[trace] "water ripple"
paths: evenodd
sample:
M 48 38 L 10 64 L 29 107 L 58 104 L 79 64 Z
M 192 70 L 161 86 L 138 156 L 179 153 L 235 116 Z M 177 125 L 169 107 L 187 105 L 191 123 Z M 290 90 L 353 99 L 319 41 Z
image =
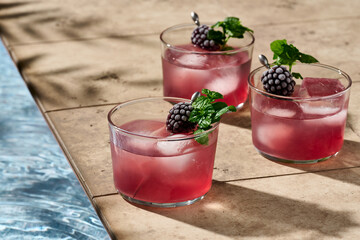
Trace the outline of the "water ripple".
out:
M 0 91 L 0 219 L 0 239 L 109 239 L 106 232 L 58 145 L 24 84 L 0 41 Z

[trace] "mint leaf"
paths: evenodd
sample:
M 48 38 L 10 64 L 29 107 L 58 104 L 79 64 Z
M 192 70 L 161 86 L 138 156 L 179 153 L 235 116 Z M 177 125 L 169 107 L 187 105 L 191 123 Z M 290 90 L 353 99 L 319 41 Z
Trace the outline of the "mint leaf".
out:
M 193 133 L 195 134 L 199 131 L 205 131 L 211 128 L 213 123 L 220 121 L 220 117 L 224 114 L 229 111 L 236 111 L 236 108 L 233 106 L 228 106 L 226 103 L 218 101 L 219 102 L 214 102 L 215 100 L 222 99 L 223 95 L 217 92 L 206 89 L 203 89 L 201 93 L 207 96 L 201 96 L 194 100 L 192 104 L 193 109 L 191 112 L 189 119 L 190 122 L 197 123 L 198 129 Z M 206 136 L 197 137 L 201 140 L 195 139 L 195 140 L 202 144 L 208 141 L 208 134 L 204 135 Z
M 209 140 L 208 135 L 210 133 L 206 133 L 202 134 L 195 138 L 195 140 L 199 143 L 203 145 L 208 145 Z M 206 130 L 200 129 L 199 129 L 195 131 L 194 134 L 198 134 L 203 132 Z
M 319 61 L 310 55 L 305 54 L 299 51 L 294 45 L 290 44 L 288 44 L 286 39 L 282 39 L 284 40 L 277 40 L 273 41 L 270 45 L 270 49 L 274 52 L 273 58 L 275 64 L 280 65 L 289 65 L 289 69 L 290 73 L 291 71 L 292 66 L 297 62 L 295 61 L 299 61 L 303 63 L 314 63 Z M 296 73 L 297 78 L 302 78 L 300 73 Z
M 214 122 L 220 121 L 220 117 L 224 114 L 228 112 L 230 110 L 229 107 L 230 106 L 227 106 L 221 109 L 222 110 L 217 111 L 214 117 Z
M 302 53 L 301 52 L 298 60 L 303 63 L 315 63 L 320 62 L 317 59 L 309 55 Z
M 296 72 L 292 72 L 292 76 L 296 78 L 297 79 L 303 79 L 302 75 L 301 74 Z
M 210 99 L 204 96 L 201 96 L 197 98 L 192 105 L 195 109 L 200 109 L 204 108 L 208 105 L 211 104 L 212 100 L 213 99 Z
M 208 95 L 207 96 L 207 97 L 212 99 L 213 100 L 219 99 L 223 99 L 223 95 L 217 92 L 206 89 L 204 89 L 202 90 L 202 94 Z
M 211 40 L 214 40 L 216 44 L 223 45 L 224 41 L 224 37 L 222 32 L 221 31 L 217 31 L 212 29 L 210 29 L 207 35 L 207 38 Z
M 212 102 L 213 109 L 216 111 L 221 109 L 227 106 L 228 105 L 224 102 L 214 102 L 213 104 Z
M 209 115 L 203 115 L 198 122 L 198 124 L 199 128 L 204 129 L 206 129 L 211 126 L 212 122 L 212 118 L 211 114 L 207 114 Z
M 240 20 L 236 17 L 228 17 L 223 21 L 219 21 L 213 25 L 211 27 L 211 31 L 210 29 L 206 37 L 210 40 L 214 40 L 217 44 L 221 45 L 221 50 L 229 50 L 229 47 L 226 46 L 227 41 L 231 38 L 243 38 L 246 31 L 251 32 L 253 32 L 254 31 L 242 25 Z M 222 28 L 222 32 L 220 31 L 214 30 L 214 28 Z
M 274 52 L 274 57 L 276 53 L 277 56 L 282 54 L 284 50 L 283 45 L 287 44 L 287 42 L 284 38 L 284 40 L 277 40 L 273 41 L 270 45 L 271 50 Z

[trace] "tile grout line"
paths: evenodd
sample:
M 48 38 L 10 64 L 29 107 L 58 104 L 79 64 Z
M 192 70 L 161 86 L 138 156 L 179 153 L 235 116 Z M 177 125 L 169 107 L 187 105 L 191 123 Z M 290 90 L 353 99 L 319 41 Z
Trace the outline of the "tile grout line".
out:
M 116 102 L 112 103 L 98 104 L 97 104 L 85 106 L 71 107 L 66 108 L 62 108 L 50 110 L 45 110 L 44 113 L 49 113 L 63 111 L 78 109 L 90 108 L 95 107 L 108 106 L 117 105 L 121 103 L 122 102 Z
M 283 177 L 290 176 L 307 174 L 316 173 L 328 172 L 337 171 L 350 170 L 348 169 L 360 168 L 360 166 L 351 166 L 353 167 L 348 167 L 333 169 L 329 169 L 314 171 L 310 171 L 295 173 L 284 174 L 268 176 L 258 177 L 247 178 L 239 179 L 227 180 L 223 181 L 217 180 L 216 181 L 225 183 L 230 182 L 244 181 L 251 180 L 262 179 L 279 177 Z
M 160 32 L 152 32 L 154 33 L 150 33 L 136 34 L 137 33 L 126 35 L 117 35 L 99 36 L 80 38 L 65 39 L 59 40 L 52 40 L 36 42 L 13 44 L 8 43 L 8 47 L 17 47 L 33 45 L 50 44 L 54 44 L 66 42 L 90 41 L 95 40 L 103 39 L 122 38 L 127 38 L 137 36 L 143 36 L 160 35 Z M 302 20 L 298 20 L 290 22 L 274 23 L 262 23 L 251 25 L 257 27 L 267 26 L 271 25 L 272 26 L 289 25 L 299 23 L 303 23 L 322 22 L 326 21 L 347 20 L 351 20 L 360 18 L 360 16 L 350 16 L 346 17 L 330 18 L 322 19 Z

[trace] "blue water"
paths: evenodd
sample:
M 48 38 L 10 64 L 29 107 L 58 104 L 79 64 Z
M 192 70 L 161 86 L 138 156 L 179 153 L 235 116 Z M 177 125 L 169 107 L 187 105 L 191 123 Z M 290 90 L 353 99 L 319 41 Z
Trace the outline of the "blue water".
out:
M 0 239 L 109 239 L 108 235 L 85 194 L 57 143 L 50 131 L 24 83 L 0 40 Z

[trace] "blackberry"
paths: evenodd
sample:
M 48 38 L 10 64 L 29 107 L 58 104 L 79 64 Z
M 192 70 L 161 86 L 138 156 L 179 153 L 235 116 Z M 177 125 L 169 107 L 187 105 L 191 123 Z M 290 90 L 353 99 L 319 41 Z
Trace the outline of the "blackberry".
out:
M 189 122 L 188 120 L 193 109 L 191 105 L 191 103 L 181 102 L 176 104 L 175 104 L 172 109 L 170 109 L 167 119 L 166 124 L 166 129 L 171 132 L 174 133 L 184 133 L 189 132 L 195 129 L 196 123 Z
M 294 91 L 294 87 L 297 83 L 294 81 L 292 76 L 285 66 L 282 66 L 276 65 L 264 71 L 264 72 L 261 78 L 265 91 L 275 94 L 285 96 L 290 96 Z
M 194 29 L 194 30 L 191 37 L 191 42 L 195 45 L 201 48 L 206 50 L 213 51 L 220 50 L 220 46 L 217 44 L 216 44 L 214 40 L 210 40 L 207 38 L 207 34 L 210 29 L 210 27 L 206 25 L 201 25 Z

